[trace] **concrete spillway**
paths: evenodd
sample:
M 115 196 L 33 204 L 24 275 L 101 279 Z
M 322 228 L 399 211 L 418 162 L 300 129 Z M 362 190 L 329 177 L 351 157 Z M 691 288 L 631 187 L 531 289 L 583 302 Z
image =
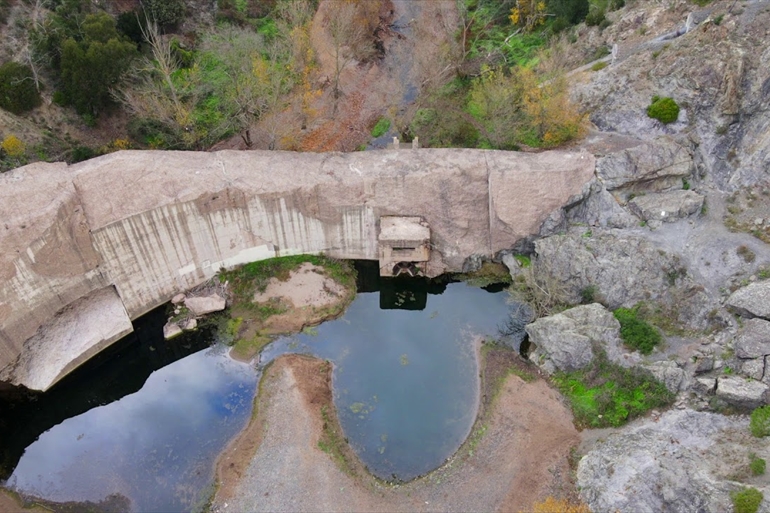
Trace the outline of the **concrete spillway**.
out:
M 583 191 L 594 175 L 594 156 L 584 152 L 546 152 L 537 154 L 461 149 L 425 149 L 357 153 L 197 152 L 122 151 L 75 165 L 37 163 L 0 175 L 0 363 L 0 380 L 44 390 L 100 350 L 132 330 L 130 320 L 169 300 L 176 293 L 207 281 L 220 269 L 275 256 L 304 253 L 321 253 L 345 259 L 377 259 L 380 216 L 420 216 L 430 225 L 432 250 L 427 275 L 460 270 L 468 255 L 492 256 L 538 230 L 546 218 Z

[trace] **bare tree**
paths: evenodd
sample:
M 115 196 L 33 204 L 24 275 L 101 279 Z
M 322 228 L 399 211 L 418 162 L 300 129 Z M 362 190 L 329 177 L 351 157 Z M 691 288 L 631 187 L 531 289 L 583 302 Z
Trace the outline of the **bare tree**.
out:
M 358 8 L 356 3 L 344 0 L 331 0 L 328 4 L 327 17 L 326 21 L 332 44 L 332 54 L 335 62 L 333 95 L 335 100 L 335 112 L 337 104 L 336 100 L 341 96 L 340 83 L 340 77 L 342 72 L 348 64 L 355 60 L 363 61 L 371 57 L 376 53 L 372 41 L 371 34 L 367 33 L 366 25 L 358 21 Z

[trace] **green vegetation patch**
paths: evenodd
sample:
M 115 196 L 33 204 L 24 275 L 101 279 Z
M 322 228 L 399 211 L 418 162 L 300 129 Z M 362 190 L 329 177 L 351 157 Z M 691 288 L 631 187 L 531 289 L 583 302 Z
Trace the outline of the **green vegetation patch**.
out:
M 750 465 L 751 473 L 755 476 L 764 475 L 766 472 L 766 460 L 758 457 L 753 452 L 750 456 Z
M 384 117 L 379 119 L 371 131 L 371 135 L 373 138 L 377 138 L 385 134 L 391 128 L 391 123 L 390 119 Z
M 646 355 L 650 354 L 655 347 L 660 344 L 662 337 L 655 327 L 638 317 L 638 308 L 619 308 L 612 313 L 620 323 L 620 333 L 621 337 L 626 344 L 632 348 L 639 350 L 641 353 Z
M 0 66 L 0 108 L 7 110 L 15 114 L 20 114 L 41 105 L 40 93 L 36 89 L 31 67 L 11 61 Z
M 765 437 L 770 436 L 770 405 L 757 408 L 752 412 L 750 422 L 750 430 L 753 436 L 758 437 Z
M 680 107 L 671 97 L 662 97 L 654 96 L 650 105 L 647 109 L 647 115 L 651 118 L 656 119 L 662 123 L 667 124 L 675 122 L 678 118 Z
M 740 491 L 731 492 L 731 497 L 735 513 L 756 513 L 763 499 L 763 493 L 756 489 L 751 487 L 748 487 Z
M 350 263 L 320 255 L 295 255 L 293 256 L 279 257 L 246 264 L 229 271 L 220 271 L 219 276 L 220 282 L 228 281 L 236 303 L 250 303 L 255 291 L 263 292 L 267 286 L 270 279 L 274 277 L 281 281 L 289 279 L 289 273 L 303 263 L 307 262 L 324 268 L 327 275 L 345 287 L 355 289 L 355 272 Z M 274 310 L 281 307 L 262 304 L 261 308 Z M 264 312 L 271 314 L 280 312 Z
M 599 354 L 588 368 L 576 372 L 555 374 L 552 378 L 554 383 L 570 402 L 577 426 L 595 428 L 620 426 L 652 409 L 667 406 L 673 402 L 674 395 L 648 372 L 637 368 L 628 369 L 610 362 L 604 354 Z

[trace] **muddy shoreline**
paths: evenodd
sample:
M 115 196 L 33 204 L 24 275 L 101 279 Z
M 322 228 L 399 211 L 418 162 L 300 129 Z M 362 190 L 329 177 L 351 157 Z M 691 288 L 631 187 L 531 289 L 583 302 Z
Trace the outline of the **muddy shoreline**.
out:
M 212 511 L 514 511 L 530 509 L 533 503 L 549 497 L 575 498 L 568 459 L 571 448 L 579 444 L 580 438 L 572 423 L 572 416 L 560 397 L 533 368 L 512 351 L 494 346 L 485 346 L 481 352 L 481 395 L 477 420 L 464 444 L 443 466 L 427 475 L 405 484 L 388 484 L 370 475 L 346 443 L 337 444 L 341 450 L 329 449 L 329 433 L 341 434 L 331 393 L 331 365 L 322 360 L 305 356 L 291 355 L 280 357 L 267 368 L 260 382 L 253 415 L 247 427 L 230 443 L 217 462 L 218 491 L 212 505 Z

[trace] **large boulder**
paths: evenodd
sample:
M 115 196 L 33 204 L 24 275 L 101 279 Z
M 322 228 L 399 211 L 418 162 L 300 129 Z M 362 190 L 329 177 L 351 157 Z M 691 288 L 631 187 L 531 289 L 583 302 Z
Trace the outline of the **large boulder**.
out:
M 770 319 L 770 280 L 766 280 L 753 283 L 734 292 L 726 301 L 726 305 L 729 309 L 742 316 L 750 318 L 755 317 Z
M 649 194 L 635 197 L 629 201 L 629 207 L 632 212 L 645 221 L 656 220 L 666 222 L 673 222 L 701 211 L 705 197 L 692 190 L 679 190 Z
M 736 458 L 731 455 L 746 455 L 752 450 L 764 454 L 763 442 L 749 436 L 747 417 L 731 416 L 687 410 L 676 410 L 665 413 L 658 419 L 652 419 L 614 433 L 599 443 L 580 460 L 577 472 L 577 484 L 582 498 L 594 513 L 656 513 L 660 511 L 718 513 L 733 510 L 729 493 L 737 488 L 730 476 L 745 472 L 749 457 Z
M 680 389 L 685 379 L 685 371 L 674 362 L 672 361 L 660 361 L 644 366 L 657 380 L 664 384 L 669 391 L 676 394 Z
M 770 322 L 756 318 L 746 320 L 736 337 L 734 346 L 736 357 L 743 359 L 751 359 L 763 357 L 770 354 Z
M 529 358 L 549 374 L 559 371 L 570 372 L 586 367 L 593 359 L 595 345 L 604 349 L 610 354 L 617 355 L 619 346 L 619 324 L 615 317 L 600 304 L 591 304 L 576 307 L 557 314 L 541 318 L 527 325 L 525 329 L 534 348 L 530 353 Z
M 681 188 L 683 179 L 691 174 L 693 167 L 693 156 L 689 149 L 674 141 L 671 137 L 664 136 L 638 146 L 607 155 L 597 160 L 596 171 L 598 177 L 609 192 L 620 188 L 626 192 L 649 191 L 660 191 Z
M 208 296 L 192 297 L 185 298 L 185 305 L 191 312 L 195 316 L 199 316 L 218 311 L 224 310 L 226 305 L 226 300 L 217 294 L 213 294 Z
M 759 381 L 749 380 L 739 376 L 724 376 L 717 379 L 716 396 L 732 406 L 749 410 L 753 409 L 766 403 L 766 397 L 769 386 Z

